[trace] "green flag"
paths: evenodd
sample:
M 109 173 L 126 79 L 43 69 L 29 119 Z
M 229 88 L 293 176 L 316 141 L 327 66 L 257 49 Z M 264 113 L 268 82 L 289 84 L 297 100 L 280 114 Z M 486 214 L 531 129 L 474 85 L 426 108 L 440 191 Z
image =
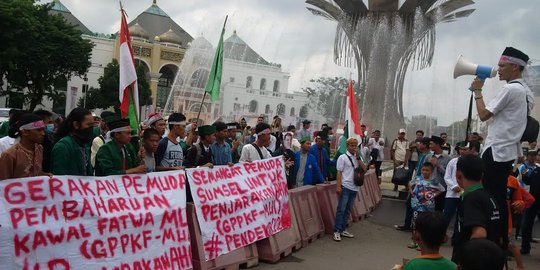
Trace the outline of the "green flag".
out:
M 221 79 L 222 77 L 223 53 L 223 38 L 225 30 L 225 26 L 227 19 L 226 18 L 218 44 L 214 58 L 213 63 L 206 86 L 205 91 L 210 94 L 211 100 L 213 102 L 219 99 Z
M 340 141 L 340 143 L 338 147 L 338 151 L 336 153 L 334 157 L 334 160 L 338 161 L 336 160 L 340 157 L 339 156 L 343 154 L 347 151 L 346 142 L 349 136 L 348 131 L 348 121 L 345 121 L 345 125 L 343 129 L 344 131 L 344 132 Z

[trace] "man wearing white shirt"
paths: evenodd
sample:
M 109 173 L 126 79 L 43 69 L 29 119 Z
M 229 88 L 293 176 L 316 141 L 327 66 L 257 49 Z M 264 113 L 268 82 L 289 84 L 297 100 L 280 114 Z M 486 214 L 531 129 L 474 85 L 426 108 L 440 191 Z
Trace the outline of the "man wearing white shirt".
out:
M 526 127 L 528 113 L 534 108 L 534 98 L 531 91 L 522 78 L 522 73 L 528 64 L 529 58 L 526 54 L 512 47 L 506 47 L 499 60 L 498 67 L 499 79 L 507 82 L 499 94 L 487 104 L 483 101 L 482 89 L 484 82 L 477 77 L 471 84 L 470 88 L 474 93 L 478 115 L 481 121 L 490 121 L 488 127 L 488 133 L 482 154 L 484 169 L 483 185 L 495 199 L 501 212 L 502 217 L 508 216 L 508 210 L 506 206 L 507 184 L 507 178 L 514 162 L 522 153 L 520 145 L 520 140 Z M 502 218 L 500 232 L 504 243 L 503 248 L 507 248 L 508 238 L 508 222 L 507 218 Z
M 359 165 L 366 172 L 366 166 L 360 159 L 357 153 L 358 149 L 358 140 L 354 138 L 348 138 L 346 142 L 347 152 L 343 154 L 338 158 L 336 167 L 337 171 L 337 179 L 336 192 L 339 196 L 334 229 L 333 240 L 336 241 L 341 241 L 341 237 L 353 238 L 354 235 L 346 231 L 347 221 L 349 220 L 350 210 L 352 207 L 355 199 L 359 190 L 359 186 L 356 186 L 354 182 L 354 171 Z
M 271 133 L 270 126 L 266 123 L 259 123 L 255 128 L 255 130 L 257 137 L 256 141 L 253 143 L 244 145 L 239 162 L 250 162 L 258 160 L 266 159 L 271 157 L 270 153 L 266 149 L 270 143 L 270 139 Z
M 302 128 L 296 134 L 298 140 L 302 140 L 304 138 L 309 137 L 312 142 L 313 140 L 313 133 L 311 129 L 310 130 L 311 125 L 311 121 L 307 120 L 304 120 L 302 123 Z
M 380 168 L 384 159 L 384 145 L 385 147 L 384 139 L 380 138 L 381 134 L 380 130 L 375 130 L 373 133 L 373 137 L 369 139 L 368 143 L 367 147 L 368 146 L 371 152 L 372 160 L 375 164 L 376 174 L 378 178 L 380 178 L 382 173 L 381 169 Z
M 391 149 L 391 159 L 393 160 L 394 168 L 395 173 L 396 168 L 400 166 L 408 167 L 408 163 L 410 158 L 410 153 L 408 140 L 405 138 L 406 134 L 406 130 L 402 128 L 398 133 L 398 137 L 392 142 Z M 394 183 L 394 191 L 397 191 L 398 187 L 398 183 Z M 405 184 L 406 189 L 408 186 L 408 180 Z M 411 179 L 406 179 L 409 180 Z

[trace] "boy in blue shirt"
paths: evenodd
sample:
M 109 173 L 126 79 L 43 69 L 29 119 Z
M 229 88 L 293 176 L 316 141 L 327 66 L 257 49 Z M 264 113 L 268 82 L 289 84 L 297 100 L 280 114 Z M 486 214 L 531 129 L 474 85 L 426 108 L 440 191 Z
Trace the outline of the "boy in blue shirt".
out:
M 433 174 L 434 167 L 431 163 L 427 162 L 422 165 L 421 172 L 421 176 L 416 178 L 414 188 L 411 193 L 411 205 L 413 212 L 413 226 L 418 215 L 423 212 L 431 212 L 435 211 L 435 197 L 446 190 L 440 183 L 433 182 L 431 178 L 432 172 Z M 407 246 L 410 248 L 418 248 L 418 244 L 413 240 L 413 242 Z

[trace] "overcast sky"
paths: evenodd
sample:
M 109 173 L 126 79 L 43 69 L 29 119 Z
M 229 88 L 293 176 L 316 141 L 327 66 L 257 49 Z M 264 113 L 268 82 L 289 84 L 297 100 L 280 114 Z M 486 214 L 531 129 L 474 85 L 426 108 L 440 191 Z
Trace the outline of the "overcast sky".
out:
M 283 70 L 291 74 L 289 91 L 298 91 L 307 84 L 310 79 L 322 76 L 348 76 L 352 71 L 354 76 L 356 71 L 336 66 L 333 62 L 333 45 L 336 23 L 311 14 L 306 8 L 305 0 L 158 0 L 157 4 L 177 23 L 195 38 L 202 35 L 215 45 L 225 16 L 229 15 L 226 38 L 236 29 L 240 37 L 268 61 L 282 64 Z M 432 115 L 439 118 L 439 125 L 447 125 L 456 120 L 465 119 L 468 103 L 468 86 L 473 76 L 465 76 L 454 80 L 452 76 L 454 65 L 458 55 L 462 54 L 472 61 L 483 64 L 496 65 L 499 57 L 505 46 L 513 46 L 522 50 L 540 63 L 540 31 L 536 12 L 540 11 L 540 0 L 477 0 L 475 5 L 476 11 L 468 17 L 455 22 L 437 25 L 435 54 L 432 67 L 419 71 L 408 71 L 404 88 L 404 107 L 406 116 L 422 114 Z M 113 33 L 119 30 L 120 13 L 117 0 L 61 0 L 62 3 L 92 31 L 103 33 Z M 124 7 L 129 16 L 128 21 L 132 20 L 152 4 L 152 0 L 122 0 Z M 491 99 L 499 90 L 502 84 L 496 79 L 486 81 L 485 94 L 487 100 Z

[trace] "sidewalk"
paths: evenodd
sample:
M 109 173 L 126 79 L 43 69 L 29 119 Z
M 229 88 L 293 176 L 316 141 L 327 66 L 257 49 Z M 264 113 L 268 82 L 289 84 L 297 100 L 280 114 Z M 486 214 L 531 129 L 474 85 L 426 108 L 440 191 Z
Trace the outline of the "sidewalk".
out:
M 351 270 L 355 269 L 370 270 L 386 270 L 401 262 L 403 258 L 413 258 L 419 255 L 418 251 L 406 247 L 410 242 L 411 234 L 394 230 L 393 225 L 403 220 L 404 202 L 385 198 L 369 218 L 352 224 L 348 231 L 356 235 L 354 239 L 344 239 L 339 243 L 332 240 L 329 234 L 281 260 L 276 264 L 260 263 L 256 270 L 284 270 L 288 269 L 303 270 L 324 270 L 328 269 Z M 540 244 L 534 244 L 530 255 L 524 256 L 525 269 L 540 269 Z M 447 243 L 441 247 L 441 253 L 447 257 L 451 257 L 452 247 Z M 536 223 L 535 238 L 540 232 L 540 223 Z M 513 268 L 516 264 L 510 261 L 509 266 Z

